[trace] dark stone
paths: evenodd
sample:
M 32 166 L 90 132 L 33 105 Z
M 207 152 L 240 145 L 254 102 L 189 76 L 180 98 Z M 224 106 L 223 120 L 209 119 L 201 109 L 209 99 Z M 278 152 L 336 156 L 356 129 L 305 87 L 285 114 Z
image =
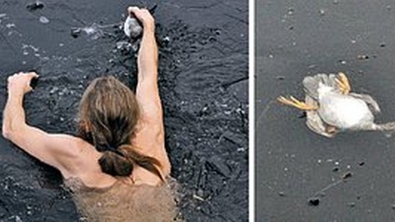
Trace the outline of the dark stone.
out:
M 352 177 L 352 173 L 350 172 L 345 173 L 342 177 L 343 180 L 344 178 L 344 180 Z
M 72 28 L 71 31 L 71 36 L 74 38 L 78 38 L 79 37 L 81 33 L 81 29 L 79 28 Z
M 44 3 L 39 1 L 35 1 L 37 2 L 29 3 L 27 4 L 26 7 L 29 11 L 33 11 L 41 9 L 45 8 L 44 7 Z
M 320 199 L 317 197 L 312 197 L 314 198 L 310 198 L 308 201 L 309 205 L 314 206 L 318 206 L 320 202 Z

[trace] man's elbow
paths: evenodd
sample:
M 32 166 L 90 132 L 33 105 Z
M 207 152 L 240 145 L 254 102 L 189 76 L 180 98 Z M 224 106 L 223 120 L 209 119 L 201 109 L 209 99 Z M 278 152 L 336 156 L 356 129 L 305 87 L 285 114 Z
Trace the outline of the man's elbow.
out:
M 10 131 L 9 127 L 7 127 L 7 125 L 3 123 L 2 128 L 2 136 L 7 139 L 11 138 L 10 137 L 11 132 Z
M 12 130 L 7 127 L 4 127 L 3 125 L 2 130 L 2 136 L 6 139 L 10 140 L 12 138 L 12 134 L 13 134 Z
M 22 131 L 22 127 L 24 126 L 13 127 L 9 125 L 5 124 L 3 124 L 2 129 L 2 135 L 4 138 L 12 141 L 13 139 L 14 138 L 15 138 L 17 133 Z
M 9 132 L 3 130 L 2 134 L 5 139 L 9 139 Z

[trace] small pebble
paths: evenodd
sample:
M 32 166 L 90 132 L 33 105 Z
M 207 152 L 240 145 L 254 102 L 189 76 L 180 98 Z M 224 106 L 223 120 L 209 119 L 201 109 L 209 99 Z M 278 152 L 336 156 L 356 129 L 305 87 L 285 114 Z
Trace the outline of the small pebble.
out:
M 293 15 L 294 13 L 294 9 L 293 8 L 289 8 L 288 11 L 288 15 Z
M 355 207 L 356 203 L 354 202 L 349 202 L 347 205 L 350 207 Z
M 339 168 L 337 167 L 335 167 L 331 170 L 334 172 L 338 172 L 339 170 Z
M 39 1 L 38 1 L 31 3 L 26 6 L 26 8 L 30 11 L 34 11 L 39 9 L 43 9 L 44 7 L 44 3 Z
M 394 211 L 395 209 L 395 204 L 392 204 L 391 207 Z
M 382 47 L 382 48 L 386 46 L 386 45 L 383 41 L 381 44 L 380 42 L 380 47 Z
M 324 9 L 320 9 L 320 11 L 319 12 L 321 16 L 324 16 L 326 12 L 325 11 Z
M 284 195 L 286 194 L 282 191 L 278 192 L 278 195 L 282 197 L 286 196 Z
M 342 64 L 346 64 L 347 62 L 344 60 L 339 60 L 338 62 Z
M 318 206 L 320 202 L 320 199 L 316 197 L 312 198 L 311 197 L 308 201 L 310 205 L 314 206 Z
M 359 55 L 358 54 L 357 59 L 361 60 L 365 60 L 369 59 L 369 56 L 367 55 Z
M 284 80 L 285 78 L 285 76 L 277 76 L 276 79 L 279 80 Z
M 71 31 L 71 35 L 74 39 L 75 38 L 79 37 L 81 33 L 81 29 L 79 28 L 72 28 Z
M 352 177 L 352 173 L 350 172 L 345 173 L 342 177 L 342 179 L 347 179 Z

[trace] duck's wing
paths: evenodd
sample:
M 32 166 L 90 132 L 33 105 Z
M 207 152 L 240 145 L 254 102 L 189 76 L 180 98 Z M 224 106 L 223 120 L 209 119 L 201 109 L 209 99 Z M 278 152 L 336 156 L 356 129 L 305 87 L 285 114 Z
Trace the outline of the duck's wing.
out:
M 320 73 L 322 74 L 317 74 L 313 76 L 308 76 L 303 79 L 303 86 L 306 94 L 305 99 L 306 104 L 310 106 L 314 106 L 319 107 L 318 100 L 318 91 L 319 83 L 332 87 L 336 90 L 338 89 L 336 81 L 336 74 L 324 74 Z M 307 117 L 306 124 L 309 129 L 318 134 L 329 138 L 334 137 L 337 133 L 327 133 L 327 125 L 318 114 L 317 110 L 310 110 L 306 112 Z
M 365 94 L 349 93 L 348 95 L 353 97 L 359 99 L 363 100 L 368 106 L 370 110 L 374 113 L 380 113 L 380 108 L 377 102 L 369 95 Z
M 308 95 L 312 98 L 316 100 L 318 100 L 318 89 L 320 81 L 323 84 L 333 88 L 335 90 L 339 90 L 340 93 L 340 91 L 336 82 L 336 74 L 324 74 L 320 73 L 322 74 L 317 74 L 313 76 L 308 76 L 303 79 L 303 85 L 306 95 Z
M 316 110 L 308 110 L 310 111 L 306 111 L 307 120 L 306 121 L 306 125 L 307 125 L 309 129 L 318 134 L 330 138 L 335 136 L 335 133 L 328 133 L 326 129 L 327 126 L 323 121 Z M 310 106 L 318 106 L 318 102 L 313 98 L 307 94 L 306 93 L 305 102 L 306 104 Z

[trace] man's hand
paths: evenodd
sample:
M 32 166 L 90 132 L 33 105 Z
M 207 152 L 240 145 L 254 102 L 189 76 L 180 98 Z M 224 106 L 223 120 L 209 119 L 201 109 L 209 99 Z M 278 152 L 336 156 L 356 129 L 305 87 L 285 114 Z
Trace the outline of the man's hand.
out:
M 134 6 L 130 6 L 129 8 L 128 6 L 128 13 L 133 16 L 134 15 L 142 24 L 144 28 L 144 30 L 148 30 L 153 31 L 155 30 L 155 22 L 153 17 L 150 12 L 146 9 L 141 9 L 139 8 Z
M 24 95 L 24 94 L 29 92 L 33 89 L 32 88 L 30 85 L 31 80 L 34 78 L 38 78 L 39 76 L 37 73 L 33 72 L 26 73 L 20 72 L 18 73 L 17 73 L 8 77 L 8 92 L 11 93 L 20 94 Z

